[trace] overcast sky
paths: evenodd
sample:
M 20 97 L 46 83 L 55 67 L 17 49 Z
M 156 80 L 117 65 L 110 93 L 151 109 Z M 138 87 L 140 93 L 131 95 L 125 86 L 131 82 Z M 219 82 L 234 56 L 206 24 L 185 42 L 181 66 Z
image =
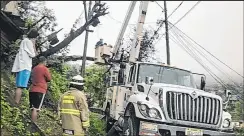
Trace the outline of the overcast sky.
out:
M 243 2 L 239 1 L 202 1 L 186 16 L 179 22 L 176 26 L 217 57 L 243 76 Z M 94 47 L 97 41 L 102 37 L 106 43 L 114 45 L 123 21 L 130 2 L 131 1 L 115 1 L 117 2 L 108 1 L 106 2 L 109 7 L 110 14 L 99 18 L 101 23 L 97 28 L 91 27 L 95 32 L 89 34 L 88 49 L 87 56 L 94 56 Z M 72 26 L 75 21 L 83 11 L 83 2 L 75 1 L 47 1 L 46 3 L 47 7 L 53 9 L 57 18 L 58 28 L 65 28 L 58 36 L 60 40 L 64 38 L 64 34 L 69 32 Z M 172 65 L 200 73 L 209 74 L 197 62 L 176 44 L 172 41 L 170 41 L 171 63 Z M 145 27 L 150 28 L 156 28 L 155 22 L 159 19 L 164 17 L 162 10 L 155 2 L 150 2 L 149 4 Z M 83 53 L 84 41 L 85 33 L 83 33 L 70 44 L 70 55 L 82 55 Z M 184 1 L 180 8 L 169 18 L 170 22 L 174 23 L 182 17 L 197 1 Z M 166 63 L 165 38 L 162 38 L 155 46 L 158 51 L 157 56 L 161 58 Z M 180 1 L 167 1 L 168 15 L 179 5 Z M 139 3 L 138 1 L 131 18 L 130 24 L 136 23 L 139 13 Z M 228 73 L 232 77 L 240 81 L 243 79 L 229 70 L 220 63 L 218 63 L 219 67 Z M 216 74 L 223 78 L 228 79 L 221 73 L 212 68 L 214 67 L 209 66 Z M 129 34 L 130 29 L 133 25 L 129 25 L 127 31 Z M 84 22 L 84 17 L 83 17 L 79 26 L 81 26 Z M 163 8 L 163 1 L 158 1 L 158 2 Z M 163 34 L 165 30 L 163 29 L 159 32 Z M 206 77 L 211 80 L 210 76 Z

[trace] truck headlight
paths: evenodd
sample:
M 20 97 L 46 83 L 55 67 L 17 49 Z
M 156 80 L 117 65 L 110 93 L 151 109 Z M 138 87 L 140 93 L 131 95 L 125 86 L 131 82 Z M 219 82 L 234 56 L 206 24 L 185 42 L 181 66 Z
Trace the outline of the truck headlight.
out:
M 149 117 L 153 118 L 157 118 L 158 114 L 158 113 L 157 109 L 151 108 L 153 109 L 149 109 L 148 113 Z
M 147 106 L 144 104 L 143 103 L 140 107 L 142 111 L 146 111 L 147 110 Z
M 144 117 L 154 118 L 157 119 L 161 119 L 161 116 L 159 111 L 155 108 L 150 108 L 145 104 L 141 104 L 139 101 L 138 106 L 139 110 Z
M 229 119 L 224 119 L 223 124 L 223 128 L 227 128 L 230 127 L 231 122 L 230 121 Z

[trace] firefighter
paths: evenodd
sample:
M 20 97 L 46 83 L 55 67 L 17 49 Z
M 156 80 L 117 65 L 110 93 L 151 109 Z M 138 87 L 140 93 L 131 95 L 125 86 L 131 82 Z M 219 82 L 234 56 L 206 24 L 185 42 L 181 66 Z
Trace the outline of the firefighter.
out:
M 86 97 L 84 93 L 82 92 L 84 83 L 83 77 L 80 76 L 80 75 L 76 75 L 78 76 L 73 77 L 71 82 L 70 83 L 70 89 L 62 95 L 59 101 L 58 110 L 59 117 L 61 116 L 62 127 L 64 136 L 65 135 L 73 135 L 84 136 L 87 131 L 90 124 L 89 121 L 89 111 Z

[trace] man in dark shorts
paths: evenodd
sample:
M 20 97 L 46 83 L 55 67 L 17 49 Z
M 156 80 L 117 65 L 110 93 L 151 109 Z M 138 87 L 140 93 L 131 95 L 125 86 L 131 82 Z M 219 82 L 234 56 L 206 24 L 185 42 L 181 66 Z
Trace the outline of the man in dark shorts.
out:
M 34 122 L 37 120 L 38 112 L 40 111 L 45 95 L 47 91 L 48 86 L 47 83 L 48 82 L 51 80 L 51 75 L 47 67 L 46 66 L 46 58 L 42 56 L 39 59 L 40 63 L 32 69 L 32 82 L 29 95 L 30 105 L 31 110 L 32 108 L 32 112 L 31 117 Z

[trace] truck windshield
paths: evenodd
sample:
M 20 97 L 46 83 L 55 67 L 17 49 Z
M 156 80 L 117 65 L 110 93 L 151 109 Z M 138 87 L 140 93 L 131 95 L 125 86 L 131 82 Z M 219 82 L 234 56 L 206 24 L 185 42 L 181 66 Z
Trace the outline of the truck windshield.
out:
M 161 83 L 177 85 L 184 86 L 188 87 L 195 88 L 195 85 L 192 74 L 190 72 L 183 70 L 175 68 L 164 66 L 149 64 L 140 64 L 138 70 L 138 75 L 137 82 L 140 83 L 145 82 L 145 80 L 146 76 L 153 77 L 154 81 L 154 83 Z

